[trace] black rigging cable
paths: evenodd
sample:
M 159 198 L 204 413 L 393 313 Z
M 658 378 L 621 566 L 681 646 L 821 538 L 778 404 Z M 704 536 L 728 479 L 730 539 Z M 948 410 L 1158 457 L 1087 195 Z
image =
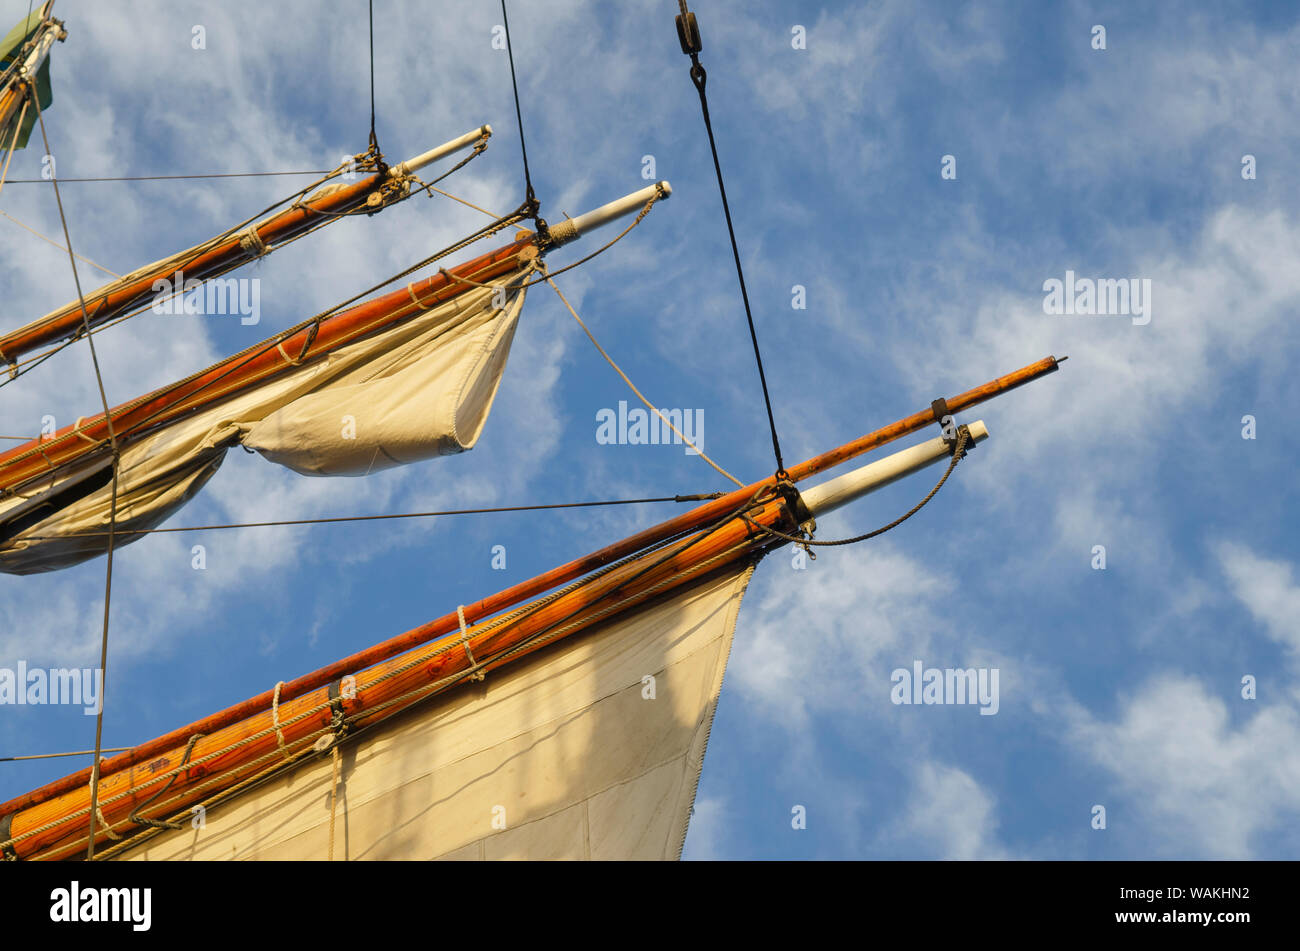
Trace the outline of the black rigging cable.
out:
M 376 133 L 375 110 L 374 51 L 373 0 L 368 0 L 369 22 L 370 113 L 370 125 L 369 138 L 370 146 L 377 155 L 379 152 Z
M 329 174 L 331 170 L 287 171 L 258 172 L 240 173 L 217 173 L 174 175 L 64 178 L 59 180 L 61 184 L 80 182 L 116 182 L 182 180 L 260 177 L 314 175 Z M 7 184 L 47 184 L 47 179 L 9 179 Z
M 144 529 L 118 529 L 116 535 L 136 535 L 189 532 L 243 528 L 309 525 L 478 514 L 485 514 L 671 502 L 678 503 L 713 500 L 722 497 L 722 493 L 706 493 L 658 497 L 591 501 L 404 513 L 397 513 L 282 520 Z M 56 538 L 102 536 L 106 532 L 93 531 L 70 533 L 58 536 L 25 536 L 29 540 L 46 540 Z
M 705 91 L 707 74 L 699 59 L 702 44 L 695 16 L 687 8 L 685 0 L 679 0 L 681 15 L 676 18 L 679 38 L 683 52 L 691 57 L 690 76 L 698 91 L 730 239 L 737 273 L 765 402 L 779 478 L 786 478 L 779 441 L 753 317 L 747 293 L 738 246 L 728 202 Z
M 538 204 L 531 180 L 526 150 L 522 120 L 522 115 L 511 42 L 505 0 L 501 0 L 501 6 L 507 51 L 511 74 L 512 85 L 520 139 L 522 159 L 525 176 L 526 192 L 526 202 L 535 221 L 538 208 Z

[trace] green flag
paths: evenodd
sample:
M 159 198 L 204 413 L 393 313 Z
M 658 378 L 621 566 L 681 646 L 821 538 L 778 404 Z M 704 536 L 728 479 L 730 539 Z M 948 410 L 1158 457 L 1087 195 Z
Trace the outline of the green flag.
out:
M 19 80 L 16 67 L 27 51 L 23 47 L 39 32 L 43 22 L 41 12 L 34 12 L 17 24 L 0 42 L 0 75 L 5 76 L 6 87 L 11 87 Z M 47 56 L 38 68 L 35 79 L 36 91 L 40 108 L 44 111 L 52 102 L 52 92 L 49 70 L 49 57 Z M 37 110 L 30 105 L 20 125 L 14 147 L 20 149 L 25 147 L 37 119 Z M 13 139 L 15 125 L 22 108 L 6 121 L 0 131 L 0 151 L 8 150 Z

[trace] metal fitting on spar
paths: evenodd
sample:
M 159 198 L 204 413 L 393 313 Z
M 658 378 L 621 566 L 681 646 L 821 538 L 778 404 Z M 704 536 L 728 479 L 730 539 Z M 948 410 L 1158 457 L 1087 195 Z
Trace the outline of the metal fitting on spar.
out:
M 572 242 L 582 235 L 641 209 L 652 199 L 664 200 L 670 197 L 672 190 L 669 181 L 662 180 L 575 218 L 569 218 L 549 226 L 549 242 L 552 247 Z

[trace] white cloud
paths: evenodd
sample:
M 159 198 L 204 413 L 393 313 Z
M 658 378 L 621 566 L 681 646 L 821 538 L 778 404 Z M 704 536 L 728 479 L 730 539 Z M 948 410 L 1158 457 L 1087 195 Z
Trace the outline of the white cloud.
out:
M 785 546 L 765 558 L 742 610 L 727 685 L 738 689 L 745 699 L 793 734 L 806 730 L 810 713 L 844 709 L 883 709 L 889 707 L 890 671 L 919 657 L 924 659 L 933 632 L 947 627 L 931 606 L 946 588 L 945 580 L 888 544 L 860 546 L 850 555 L 843 551 L 823 556 L 806 570 L 793 570 L 791 546 Z
M 708 861 L 725 858 L 726 854 L 723 848 L 723 824 L 728 811 L 725 798 L 696 798 L 682 857 L 685 860 Z
M 1262 558 L 1244 545 L 1225 542 L 1216 546 L 1215 553 L 1236 597 L 1247 607 L 1254 618 L 1263 625 L 1271 638 L 1286 649 L 1294 659 L 1300 655 L 1300 585 L 1295 580 L 1293 566 L 1287 562 Z
M 1068 715 L 1067 742 L 1108 771 L 1113 786 L 1088 791 L 1108 809 L 1108 835 L 1125 836 L 1130 847 L 1146 855 L 1148 847 L 1167 857 L 1237 859 L 1252 858 L 1272 832 L 1292 826 L 1300 815 L 1300 713 L 1287 703 L 1249 702 L 1249 713 L 1233 717 L 1222 699 L 1209 693 L 1201 680 L 1167 673 L 1142 682 L 1125 698 L 1113 720 L 1100 719 L 1076 707 Z
M 964 770 L 927 760 L 916 768 L 908 798 L 909 804 L 896 827 L 884 837 L 905 838 L 910 844 L 919 843 L 933 850 L 934 857 L 947 860 L 992 860 L 1009 858 L 1007 852 L 997 841 L 998 823 L 995 798 Z

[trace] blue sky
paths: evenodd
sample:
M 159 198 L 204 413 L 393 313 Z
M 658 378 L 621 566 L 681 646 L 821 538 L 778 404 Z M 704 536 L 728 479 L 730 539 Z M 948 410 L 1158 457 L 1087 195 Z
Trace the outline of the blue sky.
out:
M 687 843 L 686 858 L 1292 858 L 1300 854 L 1300 551 L 1290 434 L 1300 352 L 1300 197 L 1295 193 L 1298 13 L 1291 4 L 1170 4 L 700 3 L 710 101 L 787 462 L 800 460 L 1049 353 L 1071 355 L 1060 373 L 978 409 L 992 433 L 932 504 L 905 526 L 869 544 L 826 551 L 803 571 L 781 550 L 762 563 L 743 607 Z M 547 217 L 576 214 L 639 187 L 646 154 L 675 193 L 621 244 L 560 282 L 602 343 L 659 406 L 704 410 L 706 451 L 743 478 L 771 472 L 771 448 L 698 105 L 667 2 L 575 3 L 514 4 L 511 21 L 533 177 Z M 669 506 L 151 537 L 121 551 L 115 562 L 105 746 L 139 743 L 675 513 Z M 366 145 L 368 101 L 364 4 L 138 3 L 58 2 L 70 36 L 54 53 L 50 140 L 61 177 L 323 168 Z M 595 414 L 631 397 L 547 288 L 531 293 L 492 419 L 474 452 L 359 479 L 307 479 L 237 452 L 173 525 L 716 491 L 727 484 L 679 446 L 598 446 Z M 284 248 L 244 273 L 262 278 L 262 321 L 142 316 L 97 338 L 110 402 L 123 402 L 328 307 L 479 226 L 481 216 L 445 200 L 420 198 Z M 496 211 L 516 206 L 523 190 L 507 63 L 490 45 L 496 4 L 376 2 L 378 139 L 389 157 L 406 157 L 488 121 L 497 130 L 489 151 L 443 186 Z M 119 273 L 209 236 L 287 193 L 287 179 L 65 185 L 63 194 L 75 251 Z M 51 575 L 0 578 L 0 665 L 93 666 L 98 662 L 103 560 Z M 35 432 L 46 413 L 66 425 L 99 404 L 84 345 L 0 392 L 0 433 Z M 0 294 L 13 327 L 75 297 L 66 256 L 0 218 Z M 892 705 L 890 673 L 919 659 L 929 667 L 998 667 L 1001 709 Z M 1044 314 L 1043 281 L 1077 275 L 1152 281 L 1152 320 Z M 47 706 L 0 713 L 0 749 L 17 755 L 92 746 L 93 718 Z M 822 521 L 827 539 L 867 531 L 908 509 L 933 483 L 926 473 Z M 60 228 L 49 186 L 8 184 L 0 209 L 50 236 Z M 0 765 L 0 799 L 70 771 L 65 760 Z M 8 174 L 39 176 L 37 136 Z M 3 0 L 5 23 L 23 16 L 27 3 Z M 193 544 L 207 546 L 207 570 L 191 569 Z M 491 569 L 491 546 L 506 546 L 507 569 Z M 552 268 L 585 254 L 581 246 L 555 253 Z M 794 284 L 807 288 L 807 310 L 791 309 Z M 942 156 L 956 157 L 956 180 L 940 177 Z M 793 806 L 806 807 L 807 829 L 791 829 Z M 205 26 L 207 49 L 191 49 L 193 26 Z M 1242 439 L 1242 416 L 1255 416 L 1257 439 Z M 1106 546 L 1106 570 L 1093 570 L 1093 545 Z M 1245 675 L 1257 678 L 1257 699 L 1240 696 Z M 1242 178 L 1242 156 L 1255 156 L 1257 178 Z M 1091 48 L 1096 24 L 1106 26 L 1106 50 Z

